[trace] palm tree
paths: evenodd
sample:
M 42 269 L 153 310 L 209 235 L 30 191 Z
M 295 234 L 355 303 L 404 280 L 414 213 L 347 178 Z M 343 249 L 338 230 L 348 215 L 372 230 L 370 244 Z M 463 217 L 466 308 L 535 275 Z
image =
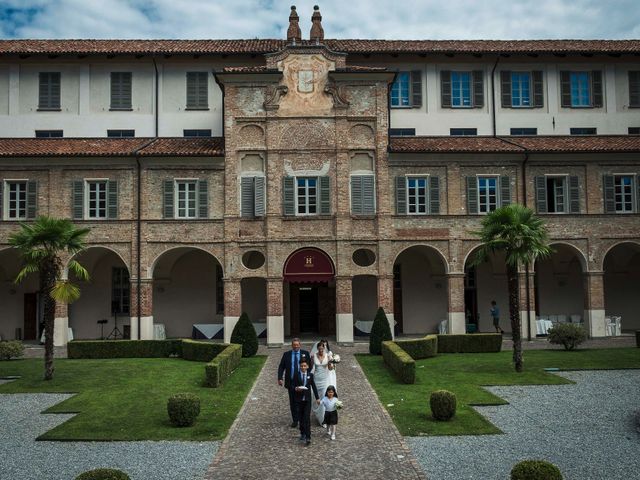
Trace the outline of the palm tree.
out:
M 73 256 L 84 249 L 84 239 L 89 232 L 88 228 L 78 229 L 67 219 L 58 219 L 40 215 L 32 224 L 21 224 L 21 230 L 11 235 L 8 242 L 20 252 L 23 263 L 23 267 L 15 279 L 15 283 L 19 283 L 31 273 L 39 272 L 40 291 L 44 296 L 45 365 L 44 379 L 50 381 L 53 377 L 53 340 L 55 311 L 56 301 L 70 303 L 78 299 L 80 295 L 79 287 L 66 280 L 61 280 L 63 264 L 60 256 L 64 251 Z M 88 280 L 89 276 L 88 271 L 73 259 L 68 266 L 69 270 L 80 280 Z
M 519 204 L 512 204 L 499 208 L 487 215 L 482 221 L 482 230 L 473 233 L 479 237 L 482 242 L 473 262 L 476 266 L 487 260 L 490 253 L 504 252 L 507 272 L 509 303 L 509 311 L 513 340 L 513 360 L 517 373 L 523 370 L 521 328 L 519 309 L 518 266 L 533 264 L 537 258 L 545 258 L 551 254 L 546 228 L 542 219 L 536 216 L 531 209 Z

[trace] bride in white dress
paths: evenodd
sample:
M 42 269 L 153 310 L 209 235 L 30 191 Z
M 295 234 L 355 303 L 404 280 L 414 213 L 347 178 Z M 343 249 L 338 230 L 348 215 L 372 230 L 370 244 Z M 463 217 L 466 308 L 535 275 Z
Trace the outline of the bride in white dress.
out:
M 333 359 L 333 354 L 328 348 L 328 344 L 324 339 L 314 345 L 311 353 L 314 371 L 314 377 L 320 400 L 325 396 L 326 389 L 330 384 L 337 388 L 336 381 L 335 365 L 331 362 Z M 317 419 L 318 424 L 322 425 L 324 421 L 325 408 L 322 404 L 318 405 L 316 402 L 312 402 L 312 410 Z

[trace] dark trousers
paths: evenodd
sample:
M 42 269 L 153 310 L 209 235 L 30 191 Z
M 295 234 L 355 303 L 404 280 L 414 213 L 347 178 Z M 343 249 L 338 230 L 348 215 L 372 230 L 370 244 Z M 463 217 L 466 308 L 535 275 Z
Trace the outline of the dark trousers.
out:
M 310 401 L 307 400 L 303 401 L 299 401 L 295 402 L 297 411 L 297 419 L 299 423 L 300 430 L 301 436 L 309 440 L 311 436 L 310 427 L 310 420 L 311 406 Z
M 295 399 L 295 391 L 293 386 L 291 386 L 288 390 L 289 398 L 290 410 L 293 422 L 297 422 L 298 421 L 298 417 L 296 404 Z

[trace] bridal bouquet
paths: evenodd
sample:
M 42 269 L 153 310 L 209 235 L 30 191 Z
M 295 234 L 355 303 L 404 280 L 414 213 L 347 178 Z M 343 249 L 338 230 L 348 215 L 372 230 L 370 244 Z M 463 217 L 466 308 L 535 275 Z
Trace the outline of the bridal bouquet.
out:
M 337 354 L 335 355 L 333 355 L 331 362 L 335 364 L 340 363 L 341 360 L 339 355 Z
M 343 402 L 339 400 L 337 400 L 335 405 L 336 407 L 336 409 L 342 409 L 343 405 Z

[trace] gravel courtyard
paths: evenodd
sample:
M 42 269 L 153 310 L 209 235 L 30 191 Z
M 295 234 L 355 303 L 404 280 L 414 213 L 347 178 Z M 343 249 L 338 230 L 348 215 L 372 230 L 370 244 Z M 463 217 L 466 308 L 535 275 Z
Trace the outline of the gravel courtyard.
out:
M 0 479 L 23 480 L 71 480 L 81 472 L 98 467 L 118 468 L 128 473 L 132 480 L 173 480 L 180 479 L 190 480 L 201 479 L 218 448 L 219 442 L 184 442 L 170 441 L 118 442 L 63 442 L 35 441 L 36 437 L 62 423 L 73 416 L 65 414 L 39 414 L 44 410 L 68 398 L 68 394 L 1 394 L 0 399 L 0 459 Z
M 508 401 L 510 405 L 477 407 L 478 411 L 502 430 L 504 435 L 463 436 L 455 437 L 411 437 L 406 439 L 429 478 L 441 480 L 492 479 L 508 479 L 512 466 L 520 460 L 537 458 L 550 461 L 560 468 L 566 480 L 604 479 L 611 480 L 626 480 L 637 477 L 640 467 L 640 435 L 634 430 L 633 411 L 640 407 L 640 371 L 636 370 L 612 371 L 583 371 L 559 372 L 561 376 L 574 381 L 576 385 L 486 387 L 492 392 Z

